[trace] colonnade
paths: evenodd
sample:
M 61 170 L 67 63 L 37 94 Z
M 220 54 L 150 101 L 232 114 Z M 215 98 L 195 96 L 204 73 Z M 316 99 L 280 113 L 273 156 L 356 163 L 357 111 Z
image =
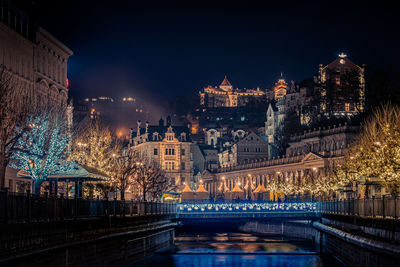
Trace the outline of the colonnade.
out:
M 232 190 L 237 183 L 241 189 L 249 195 L 255 189 L 260 185 L 262 185 L 269 191 L 273 190 L 270 185 L 278 182 L 291 183 L 298 185 L 305 183 L 311 177 L 321 174 L 325 174 L 332 158 L 328 159 L 318 156 L 306 156 L 303 159 L 296 163 L 284 164 L 258 168 L 253 168 L 231 171 L 217 171 L 214 173 L 210 173 L 202 178 L 206 188 L 210 193 L 211 197 L 214 198 L 220 193 L 228 190 Z M 316 154 L 310 153 L 312 155 Z

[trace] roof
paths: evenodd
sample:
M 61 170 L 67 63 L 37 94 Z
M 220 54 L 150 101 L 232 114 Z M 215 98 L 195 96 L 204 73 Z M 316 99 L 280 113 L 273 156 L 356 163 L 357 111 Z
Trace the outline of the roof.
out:
M 252 192 L 255 193 L 263 193 L 267 191 L 267 190 L 264 186 L 264 185 L 259 184 L 257 188 Z
M 227 78 L 227 76 L 225 76 L 224 79 L 220 85 L 221 86 L 233 86 L 231 84 Z
M 231 191 L 232 192 L 242 192 L 244 191 L 240 188 L 239 187 L 237 183 L 236 183 L 234 187 Z
M 183 188 L 181 192 L 184 193 L 193 193 L 193 189 L 192 191 L 191 189 L 188 185 L 187 183 L 184 188 Z
M 207 193 L 209 192 L 204 188 L 203 184 L 200 184 L 198 188 L 195 192 L 198 193 L 202 192 Z
M 160 140 L 153 140 L 153 133 L 158 133 L 163 139 L 165 136 L 165 134 L 168 130 L 169 126 L 163 125 L 155 125 L 151 126 L 148 126 L 147 129 L 148 137 L 148 141 L 162 141 Z M 191 141 L 190 134 L 190 129 L 186 126 L 171 126 L 176 138 L 180 136 L 182 132 L 186 134 L 186 142 L 190 142 Z M 140 130 L 140 135 L 142 135 L 146 133 L 146 127 L 141 127 Z M 132 132 L 132 138 L 137 137 L 137 130 L 136 132 Z
M 89 180 L 105 180 L 109 178 L 107 175 L 100 171 L 94 168 L 89 167 L 84 165 L 73 163 L 74 166 L 70 170 L 66 171 L 58 171 L 47 177 L 50 179 L 72 179 L 77 178 Z M 24 170 L 21 169 L 17 174 L 18 177 L 30 177 L 29 173 Z

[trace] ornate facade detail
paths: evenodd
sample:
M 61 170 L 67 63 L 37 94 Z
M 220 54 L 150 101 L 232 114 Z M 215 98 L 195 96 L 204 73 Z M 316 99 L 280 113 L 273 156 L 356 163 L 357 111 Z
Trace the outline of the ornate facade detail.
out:
M 192 176 L 191 145 L 192 144 L 189 133 L 189 128 L 182 126 L 172 126 L 170 118 L 167 118 L 167 125 L 164 125 L 164 121 L 160 119 L 159 125 L 150 126 L 147 122 L 143 126 L 141 121 L 138 121 L 136 133 L 132 128 L 129 148 L 136 151 L 140 152 L 140 154 L 161 167 L 170 178 L 170 185 L 174 187 L 183 185 L 184 182 L 189 183 Z

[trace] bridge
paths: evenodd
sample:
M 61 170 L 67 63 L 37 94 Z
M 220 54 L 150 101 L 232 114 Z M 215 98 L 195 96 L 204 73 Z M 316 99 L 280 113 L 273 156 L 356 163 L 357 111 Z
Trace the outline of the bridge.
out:
M 309 220 L 316 219 L 319 215 L 317 211 L 317 203 L 313 202 L 276 203 L 272 202 L 252 202 L 248 203 L 186 203 L 178 204 L 177 209 L 177 218 L 182 219 L 230 219 L 249 218 L 280 219 L 278 220 L 287 219 L 305 219 Z

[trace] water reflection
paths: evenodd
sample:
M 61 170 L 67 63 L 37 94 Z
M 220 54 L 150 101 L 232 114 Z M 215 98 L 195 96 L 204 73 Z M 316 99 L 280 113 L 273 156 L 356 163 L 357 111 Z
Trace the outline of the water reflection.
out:
M 205 234 L 181 233 L 176 236 L 176 248 L 175 253 L 170 254 L 155 255 L 134 263 L 130 266 L 141 266 L 192 267 L 215 266 L 221 267 L 230 266 L 249 266 L 253 267 L 262 266 L 305 266 L 309 267 L 316 266 L 342 266 L 332 258 L 327 256 L 320 256 L 315 253 L 314 245 L 310 242 L 297 239 L 283 239 L 279 236 L 273 237 L 269 237 L 240 233 L 219 233 Z

